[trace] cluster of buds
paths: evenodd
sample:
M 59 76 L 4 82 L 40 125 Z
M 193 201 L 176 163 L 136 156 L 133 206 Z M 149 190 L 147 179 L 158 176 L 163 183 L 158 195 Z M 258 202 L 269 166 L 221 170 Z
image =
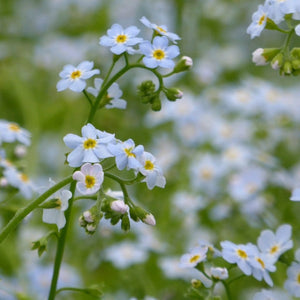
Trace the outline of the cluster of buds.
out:
M 99 210 L 99 206 L 100 205 L 96 204 L 88 210 L 83 213 L 79 218 L 79 223 L 81 227 L 85 228 L 86 233 L 90 234 L 94 234 L 99 223 L 103 215 L 101 211 Z
M 259 48 L 254 51 L 252 55 L 252 59 L 255 64 L 259 66 L 266 65 L 270 63 L 272 68 L 279 71 L 281 75 L 298 75 L 300 72 L 300 48 L 294 48 L 287 53 L 283 51 L 279 48 Z

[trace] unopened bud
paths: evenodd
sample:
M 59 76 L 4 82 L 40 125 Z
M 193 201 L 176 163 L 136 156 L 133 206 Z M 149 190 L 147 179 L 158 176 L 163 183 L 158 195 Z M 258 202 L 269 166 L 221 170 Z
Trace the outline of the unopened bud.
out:
M 283 62 L 283 55 L 281 52 L 279 53 L 272 59 L 271 64 L 272 68 L 275 70 L 279 69 L 282 66 Z
M 137 92 L 139 97 L 141 98 L 142 103 L 148 103 L 152 101 L 153 101 L 153 97 L 155 96 L 155 84 L 150 80 L 149 80 L 142 82 L 137 88 L 138 92 Z
M 228 270 L 226 268 L 216 267 L 212 267 L 211 270 L 211 274 L 213 278 L 220 280 L 224 280 L 228 278 Z
M 294 70 L 299 70 L 300 68 L 300 59 L 297 59 L 292 61 L 292 66 Z
M 265 57 L 263 55 L 264 50 L 263 48 L 259 48 L 255 50 L 252 54 L 252 61 L 258 66 L 267 65 L 267 61 Z
M 124 203 L 125 202 L 121 200 L 117 200 L 110 203 L 112 204 L 110 206 L 113 211 L 118 212 L 122 214 L 124 214 L 128 212 L 129 208 L 129 206 L 128 205 Z
M 84 221 L 86 221 L 88 223 L 93 223 L 94 221 L 93 217 L 90 211 L 88 211 L 90 210 L 86 211 L 83 213 L 83 217 Z
M 128 215 L 128 214 L 124 215 L 123 215 L 121 223 L 121 229 L 125 231 L 131 230 L 130 229 L 130 221 Z
M 92 224 L 88 224 L 86 227 L 86 231 L 89 233 L 94 233 L 96 229 L 96 225 Z
M 290 75 L 292 72 L 292 65 L 290 61 L 286 61 L 283 66 L 283 71 L 285 75 Z
M 61 207 L 61 203 L 62 204 L 60 199 L 53 198 L 55 199 L 52 199 L 48 201 L 41 205 L 40 204 L 40 208 L 48 209 L 57 208 Z
M 85 227 L 86 226 L 86 222 L 83 217 L 84 216 L 80 216 L 78 222 L 79 220 L 79 223 L 81 227 Z
M 161 101 L 159 97 L 158 96 L 156 97 L 153 99 L 152 98 L 151 109 L 154 111 L 160 111 L 161 109 Z
M 181 99 L 183 95 L 182 91 L 178 90 L 180 89 L 175 88 L 171 88 L 169 89 L 165 89 L 164 92 L 168 100 L 173 101 L 178 100 L 176 99 Z
M 154 226 L 156 225 L 156 221 L 153 215 L 148 213 L 144 219 L 142 219 L 142 222 L 149 225 Z
M 15 155 L 19 158 L 23 158 L 27 153 L 27 149 L 26 146 L 22 145 L 17 145 L 14 150 Z
M 177 73 L 189 70 L 193 65 L 193 61 L 191 57 L 185 56 L 183 56 L 175 66 L 173 70 L 173 73 Z
M 300 48 L 298 47 L 293 48 L 290 52 L 291 56 L 296 59 L 300 59 Z

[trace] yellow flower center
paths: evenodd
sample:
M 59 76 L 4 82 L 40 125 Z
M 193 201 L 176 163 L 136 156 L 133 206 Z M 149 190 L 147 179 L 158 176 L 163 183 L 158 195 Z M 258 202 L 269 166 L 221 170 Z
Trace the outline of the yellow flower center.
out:
M 118 35 L 115 39 L 117 43 L 125 43 L 127 40 L 127 35 L 123 34 L 119 34 L 121 35 Z
M 266 17 L 265 13 L 264 15 L 262 15 L 258 22 L 259 25 L 262 25 Z
M 195 255 L 191 257 L 189 261 L 191 262 L 189 263 L 194 263 L 198 261 L 200 259 L 200 255 Z
M 81 75 L 81 71 L 80 70 L 76 70 L 72 72 L 70 76 L 71 76 L 72 79 L 76 79 L 80 77 Z
M 130 148 L 125 148 L 124 150 L 127 156 L 130 157 L 136 157 L 136 155 L 130 151 L 134 150 L 133 149 L 132 147 Z
M 150 160 L 146 160 L 145 165 L 144 166 L 146 170 L 153 170 L 154 169 L 154 165 Z
M 26 174 L 22 173 L 20 176 L 21 181 L 26 182 L 30 181 L 29 180 L 28 176 Z
M 164 33 L 168 32 L 161 27 L 160 26 L 156 26 L 156 29 L 161 32 Z
M 160 49 L 157 49 L 153 51 L 152 55 L 155 59 L 160 60 L 164 59 L 165 57 L 165 53 L 164 51 Z
M 55 208 L 59 210 L 61 209 L 62 203 L 60 199 L 58 198 L 56 202 L 57 206 Z
M 84 141 L 83 145 L 84 149 L 91 149 L 95 148 L 97 144 L 96 140 L 90 138 L 88 139 L 85 141 Z
M 273 246 L 270 250 L 270 254 L 275 254 L 279 249 L 278 245 Z
M 85 178 L 85 182 L 86 188 L 92 188 L 95 184 L 96 180 L 94 176 L 88 175 L 86 175 Z
M 248 257 L 247 253 L 244 251 L 240 249 L 237 250 L 237 255 L 243 259 L 247 259 Z
M 297 276 L 297 281 L 300 285 L 300 273 L 298 273 Z
M 206 168 L 201 171 L 201 176 L 202 178 L 207 180 L 211 179 L 213 174 L 211 170 Z
M 259 262 L 263 269 L 265 269 L 265 265 L 263 261 L 259 258 L 257 258 L 255 259 Z
M 16 132 L 20 131 L 20 127 L 16 124 L 12 123 L 10 124 L 9 125 L 9 130 Z

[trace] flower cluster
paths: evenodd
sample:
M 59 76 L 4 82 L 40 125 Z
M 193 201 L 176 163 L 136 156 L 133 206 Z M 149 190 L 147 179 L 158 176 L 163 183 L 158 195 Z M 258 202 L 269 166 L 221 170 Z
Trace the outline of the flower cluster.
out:
M 31 198 L 35 188 L 32 182 L 26 174 L 12 162 L 22 159 L 27 153 L 27 148 L 31 143 L 29 131 L 19 126 L 18 124 L 4 120 L 0 120 L 0 187 L 7 190 L 14 189 L 19 190 L 22 195 L 26 198 Z M 12 144 L 13 148 L 12 148 L 7 144 Z

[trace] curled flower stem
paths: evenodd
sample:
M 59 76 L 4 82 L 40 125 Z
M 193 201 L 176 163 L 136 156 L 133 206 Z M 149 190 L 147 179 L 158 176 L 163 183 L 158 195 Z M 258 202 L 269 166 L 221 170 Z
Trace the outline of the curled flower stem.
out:
M 66 238 L 70 221 L 70 219 L 74 198 L 76 183 L 74 180 L 71 184 L 70 189 L 71 194 L 72 192 L 72 196 L 69 202 L 69 206 L 65 214 L 66 219 L 66 223 L 64 227 L 61 232 L 58 242 L 57 246 L 57 250 L 55 260 L 52 277 L 51 286 L 50 288 L 48 300 L 53 300 L 55 299 L 57 283 L 61 264 L 63 256 Z
M 18 210 L 14 216 L 6 226 L 1 230 L 0 235 L 0 243 L 4 240 L 13 229 L 32 211 L 40 204 L 44 201 L 54 193 L 63 187 L 73 181 L 72 176 L 69 176 L 53 186 L 36 199 L 32 201 L 24 207 Z

